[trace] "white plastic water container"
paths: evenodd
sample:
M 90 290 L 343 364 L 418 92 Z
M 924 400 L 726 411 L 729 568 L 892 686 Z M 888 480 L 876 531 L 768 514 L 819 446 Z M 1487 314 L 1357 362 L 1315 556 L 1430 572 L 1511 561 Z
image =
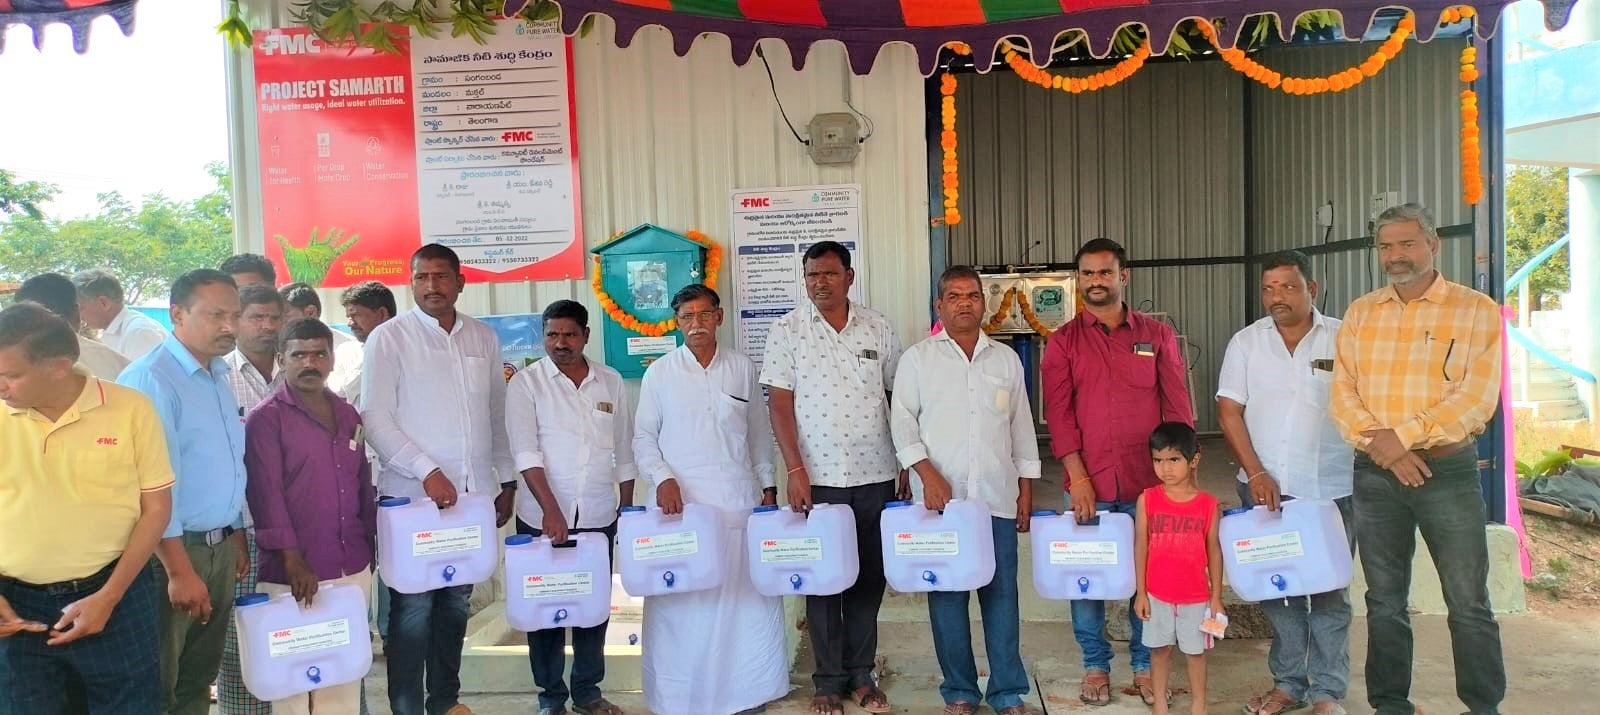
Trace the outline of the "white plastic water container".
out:
M 610 594 L 610 620 L 607 627 L 605 645 L 610 646 L 640 646 L 642 637 L 643 598 L 630 595 L 622 585 L 620 574 L 613 574 Z
M 766 596 L 812 595 L 824 596 L 841 593 L 855 583 L 859 573 L 858 543 L 853 512 L 849 505 L 819 504 L 814 506 L 808 515 L 774 505 L 756 507 L 747 522 L 750 577 L 758 592 Z
M 1322 593 L 1348 587 L 1352 577 L 1353 562 L 1340 512 L 1332 501 L 1295 499 L 1283 502 L 1278 513 L 1263 507 L 1227 509 L 1220 521 L 1219 534 L 1227 582 L 1242 599 L 1253 602 Z
M 988 508 L 976 501 L 950 500 L 942 513 L 927 509 L 923 504 L 906 501 L 889 502 L 885 507 L 881 523 L 882 546 L 885 574 L 890 586 L 899 592 L 970 591 L 986 586 L 994 578 L 995 566 L 992 524 Z
M 1136 591 L 1136 578 L 1134 540 L 1134 521 L 1128 514 L 1101 511 L 1093 524 L 1079 524 L 1071 511 L 1063 514 L 1053 510 L 1039 510 L 1032 513 L 1030 529 L 1034 587 L 1040 596 L 1047 599 L 1066 600 L 1123 601 L 1133 597 Z
M 719 510 L 706 505 L 686 504 L 681 515 L 667 516 L 658 509 L 639 506 L 624 507 L 619 518 L 617 570 L 628 593 L 642 597 L 666 595 L 704 590 L 720 586 L 726 576 L 722 553 L 726 530 Z
M 403 594 L 417 594 L 448 587 L 477 584 L 489 580 L 498 566 L 499 559 L 494 505 L 491 497 L 470 493 L 461 495 L 453 508 L 440 510 L 430 499 L 399 497 L 383 499 L 379 502 L 377 532 L 378 563 L 386 585 Z
M 600 625 L 609 618 L 611 589 L 608 540 L 604 535 L 593 533 L 571 534 L 572 546 L 555 546 L 549 538 L 520 534 L 505 538 L 506 620 L 511 627 L 524 632 L 555 628 L 588 628 Z
M 321 585 L 308 608 L 302 608 L 289 593 L 272 597 L 258 592 L 236 598 L 234 614 L 239 646 L 242 679 L 248 691 L 261 701 L 276 701 L 319 689 L 361 681 L 369 671 L 373 657 L 367 621 L 367 605 L 364 590 L 351 584 Z

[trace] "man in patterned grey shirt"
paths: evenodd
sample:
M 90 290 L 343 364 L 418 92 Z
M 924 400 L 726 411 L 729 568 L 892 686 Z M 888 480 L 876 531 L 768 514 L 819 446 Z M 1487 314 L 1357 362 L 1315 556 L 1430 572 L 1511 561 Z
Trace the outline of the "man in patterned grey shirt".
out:
M 813 504 L 849 505 L 855 516 L 861 574 L 853 586 L 839 595 L 807 597 L 807 619 L 815 656 L 813 712 L 823 715 L 843 715 L 841 696 L 848 696 L 870 713 L 890 712 L 889 702 L 872 677 L 877 643 L 877 618 L 885 586 L 879 534 L 880 517 L 885 504 L 907 490 L 900 477 L 888 421 L 889 394 L 901 348 L 894 331 L 884 315 L 852 302 L 847 295 L 855 278 L 848 249 L 835 241 L 824 241 L 808 247 L 802 265 L 809 303 L 790 312 L 772 326 L 765 350 L 760 382 L 769 387 L 771 423 L 787 469 L 787 496 L 791 508 L 807 512 Z

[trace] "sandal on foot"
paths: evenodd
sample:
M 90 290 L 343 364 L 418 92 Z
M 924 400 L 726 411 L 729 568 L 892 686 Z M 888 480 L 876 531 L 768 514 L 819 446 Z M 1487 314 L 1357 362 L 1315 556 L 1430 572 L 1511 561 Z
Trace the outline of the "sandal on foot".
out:
M 1268 692 L 1251 696 L 1244 708 L 1244 712 L 1250 715 L 1276 715 L 1302 709 L 1308 707 L 1309 703 L 1295 699 L 1279 689 L 1274 689 Z
M 574 705 L 574 710 L 581 715 L 624 715 L 624 711 L 619 707 L 602 697 L 590 703 L 583 705 Z
M 1347 711 L 1338 701 L 1332 700 L 1325 700 L 1313 704 L 1313 715 L 1347 715 Z
M 889 703 L 886 695 L 877 685 L 870 685 L 853 690 L 852 697 L 858 706 L 869 713 L 879 714 L 892 712 L 893 708 Z
M 976 705 L 965 701 L 957 701 L 959 702 L 950 703 L 945 706 L 942 711 L 942 715 L 974 715 L 976 712 Z
M 1140 671 L 1134 675 L 1133 686 L 1137 691 L 1140 698 L 1146 706 L 1153 707 L 1156 703 L 1156 697 L 1153 679 L 1149 671 Z M 1174 694 L 1169 686 L 1166 695 L 1166 702 L 1169 707 L 1173 704 Z
M 811 701 L 811 714 L 816 715 L 844 715 L 845 710 L 839 695 L 832 695 L 816 694 Z
M 1091 670 L 1086 672 L 1081 684 L 1080 699 L 1083 703 L 1096 707 L 1108 706 L 1111 701 L 1111 682 L 1108 672 L 1097 670 Z

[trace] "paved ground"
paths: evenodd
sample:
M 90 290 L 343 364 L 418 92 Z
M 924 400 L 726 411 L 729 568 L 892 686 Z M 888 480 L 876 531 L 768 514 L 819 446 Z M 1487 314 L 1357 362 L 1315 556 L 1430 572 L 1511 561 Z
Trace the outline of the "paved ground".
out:
M 1596 712 L 1591 691 L 1595 663 L 1600 661 L 1600 614 L 1562 614 L 1559 618 L 1532 613 L 1501 618 L 1507 664 L 1512 685 L 1503 712 L 1523 714 Z M 1108 708 L 1090 708 L 1076 701 L 1076 683 L 1081 674 L 1070 632 L 1065 624 L 1053 623 L 1024 630 L 1024 652 L 1041 690 L 1029 695 L 1034 712 L 1133 715 L 1149 712 L 1135 697 L 1121 696 Z M 937 691 L 938 671 L 926 625 L 892 622 L 883 626 L 881 649 L 888 674 L 883 683 L 898 713 L 937 713 L 941 705 Z M 1208 713 L 1236 713 L 1249 692 L 1269 685 L 1264 668 L 1267 640 L 1225 641 L 1212 653 Z M 1445 619 L 1437 615 L 1416 618 L 1418 666 L 1415 672 L 1415 700 L 1430 715 L 1461 712 L 1460 703 L 1455 698 Z M 534 711 L 532 694 L 483 694 L 466 696 L 463 701 L 481 715 L 525 715 Z M 1352 633 L 1353 677 L 1347 707 L 1351 713 L 1367 713 L 1362 676 L 1366 637 L 1364 620 L 1358 618 Z M 773 715 L 797 715 L 807 712 L 809 655 L 802 650 L 790 695 L 767 710 Z M 381 662 L 368 681 L 373 715 L 389 712 L 383 695 L 385 683 Z M 610 698 L 632 713 L 646 713 L 642 693 L 608 693 Z M 1129 681 L 1124 654 L 1114 665 L 1118 687 Z M 851 706 L 851 715 L 864 712 Z M 703 715 L 695 713 L 659 715 Z

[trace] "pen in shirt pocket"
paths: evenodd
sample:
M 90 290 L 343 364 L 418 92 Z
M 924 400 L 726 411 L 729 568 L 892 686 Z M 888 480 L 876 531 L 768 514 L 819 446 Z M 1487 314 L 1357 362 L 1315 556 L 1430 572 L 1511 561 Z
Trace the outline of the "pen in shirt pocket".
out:
M 726 395 L 732 399 L 733 399 L 742 403 L 748 403 L 749 401 L 748 399 L 739 397 L 731 394 Z

